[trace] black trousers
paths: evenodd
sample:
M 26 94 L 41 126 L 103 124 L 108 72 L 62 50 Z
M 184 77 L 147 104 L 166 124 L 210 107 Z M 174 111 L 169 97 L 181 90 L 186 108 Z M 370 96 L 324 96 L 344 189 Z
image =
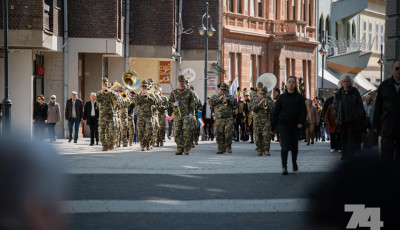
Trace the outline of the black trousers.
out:
M 90 144 L 94 144 L 94 138 L 96 138 L 96 144 L 99 140 L 98 124 L 98 120 L 97 120 L 94 118 L 90 119 L 88 119 L 88 123 L 90 124 L 88 124 L 90 127 Z
M 339 133 L 330 133 L 330 143 L 331 149 L 338 150 L 342 150 L 341 143 L 341 134 Z
M 355 157 L 355 153 L 360 150 L 361 138 L 362 132 L 361 134 L 360 127 L 360 122 L 343 122 L 341 126 L 341 133 L 342 155 L 342 159 L 349 160 L 354 158 Z
M 394 138 L 396 137 L 382 137 L 381 142 L 381 155 L 383 160 L 389 163 L 393 163 L 393 162 L 397 164 L 397 166 L 400 166 L 400 137 Z
M 46 127 L 45 121 L 40 119 L 36 119 L 34 125 L 34 135 L 35 139 L 42 140 L 43 140 Z
M 243 118 L 243 116 L 239 115 L 237 115 L 235 125 L 234 123 L 235 131 L 235 137 L 238 142 L 240 137 L 241 140 L 243 140 L 245 132 L 244 127 L 244 123 L 242 122 Z M 240 126 L 240 131 L 239 129 Z
M 205 121 L 205 124 L 203 128 L 204 130 L 205 135 L 206 133 L 206 137 L 211 138 L 213 139 L 214 137 L 213 138 L 212 128 L 213 122 L 212 118 L 205 118 L 204 123 Z
M 287 163 L 289 148 L 292 154 L 292 163 L 297 165 L 298 145 L 299 134 L 299 130 L 297 127 L 297 123 L 296 125 L 292 124 L 286 124 L 281 122 L 280 124 L 279 122 L 279 129 L 282 142 L 281 153 L 282 166 L 283 168 L 287 168 Z

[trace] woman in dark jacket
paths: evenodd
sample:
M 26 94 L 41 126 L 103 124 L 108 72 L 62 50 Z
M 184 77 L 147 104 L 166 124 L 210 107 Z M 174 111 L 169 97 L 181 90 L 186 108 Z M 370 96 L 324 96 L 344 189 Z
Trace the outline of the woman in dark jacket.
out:
M 289 76 L 287 80 L 287 91 L 280 96 L 276 104 L 275 109 L 273 113 L 271 127 L 272 135 L 275 135 L 275 129 L 278 125 L 280 134 L 282 141 L 281 155 L 282 161 L 282 175 L 288 175 L 287 166 L 288 151 L 291 150 L 292 154 L 293 171 L 298 171 L 297 159 L 298 149 L 298 140 L 299 130 L 302 128 L 306 118 L 307 112 L 306 106 L 304 102 L 304 97 L 298 93 L 297 88 L 297 80 L 295 76 Z
M 45 124 L 47 124 L 48 110 L 48 106 L 44 101 L 44 97 L 45 96 L 41 95 L 37 97 L 37 103 L 35 103 L 34 113 L 33 114 L 34 134 L 35 138 L 39 139 L 39 140 L 43 139 L 44 130 L 45 128 Z
M 363 103 L 360 94 L 357 89 L 352 86 L 354 82 L 351 74 L 345 74 L 340 77 L 339 85 L 340 89 L 335 95 L 333 104 L 332 108 L 335 119 L 336 124 L 341 126 L 342 161 L 343 160 L 353 159 L 355 152 L 360 151 L 362 128 L 363 130 L 363 124 L 362 122 L 365 118 L 365 111 L 363 107 Z

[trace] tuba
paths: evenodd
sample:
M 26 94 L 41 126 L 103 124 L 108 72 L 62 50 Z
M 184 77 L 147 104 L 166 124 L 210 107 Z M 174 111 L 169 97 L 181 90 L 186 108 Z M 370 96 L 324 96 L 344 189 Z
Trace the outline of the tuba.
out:
M 265 73 L 258 77 L 256 85 L 259 81 L 260 82 L 263 84 L 263 87 L 267 87 L 269 93 L 270 92 L 276 87 L 277 79 L 275 75 L 271 73 Z
M 126 102 L 128 100 L 128 96 L 126 92 L 123 92 L 120 94 L 124 102 Z
M 132 91 L 138 89 L 140 86 L 140 80 L 138 76 L 139 76 L 135 71 L 131 70 L 126 70 L 122 75 L 122 81 L 126 88 L 127 88 Z

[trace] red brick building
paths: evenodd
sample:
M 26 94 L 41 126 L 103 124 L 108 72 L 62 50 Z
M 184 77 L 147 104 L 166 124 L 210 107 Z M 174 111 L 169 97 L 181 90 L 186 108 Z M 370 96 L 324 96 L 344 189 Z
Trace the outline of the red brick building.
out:
M 223 38 L 222 53 L 222 64 L 227 73 L 227 77 L 221 77 L 222 81 L 229 82 L 233 81 L 237 75 L 239 81 L 239 85 L 243 88 L 254 87 L 258 76 L 266 72 L 274 73 L 278 81 L 276 87 L 280 87 L 282 82 L 286 82 L 287 76 L 294 75 L 298 77 L 303 77 L 305 82 L 306 97 L 314 97 L 315 59 L 317 42 L 316 37 L 315 14 L 315 0 L 223 0 L 222 15 Z

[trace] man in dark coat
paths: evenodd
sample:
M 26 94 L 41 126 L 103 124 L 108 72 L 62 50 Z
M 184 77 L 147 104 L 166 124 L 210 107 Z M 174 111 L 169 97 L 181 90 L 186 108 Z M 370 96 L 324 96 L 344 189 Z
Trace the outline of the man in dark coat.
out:
M 212 107 L 210 106 L 209 101 L 210 97 L 207 97 L 207 99 L 206 103 L 203 104 L 202 115 L 203 120 L 205 124 L 203 128 L 206 135 L 205 136 L 205 140 L 213 140 L 214 138 L 214 134 L 213 136 L 212 128 L 214 123 L 213 114 L 214 116 L 214 111 Z
M 83 114 L 83 104 L 81 100 L 77 98 L 77 93 L 76 91 L 72 91 L 71 96 L 71 98 L 67 100 L 66 105 L 65 118 L 68 122 L 69 130 L 69 142 L 73 141 L 72 140 L 72 131 L 74 124 L 75 126 L 74 139 L 74 143 L 77 143 L 79 127 L 82 120 Z
M 396 60 L 393 65 L 392 70 L 392 77 L 382 82 L 378 89 L 373 117 L 373 125 L 374 131 L 378 133 L 382 137 L 381 142 L 381 155 L 383 159 L 390 162 L 395 162 L 398 166 L 400 163 L 400 60 Z
M 90 101 L 86 102 L 84 109 L 83 118 L 83 122 L 87 121 L 87 124 L 90 128 L 90 146 L 94 146 L 94 138 L 96 138 L 96 145 L 100 144 L 99 143 L 98 121 L 99 119 L 99 109 L 96 101 L 96 93 L 92 92 L 90 96 Z

